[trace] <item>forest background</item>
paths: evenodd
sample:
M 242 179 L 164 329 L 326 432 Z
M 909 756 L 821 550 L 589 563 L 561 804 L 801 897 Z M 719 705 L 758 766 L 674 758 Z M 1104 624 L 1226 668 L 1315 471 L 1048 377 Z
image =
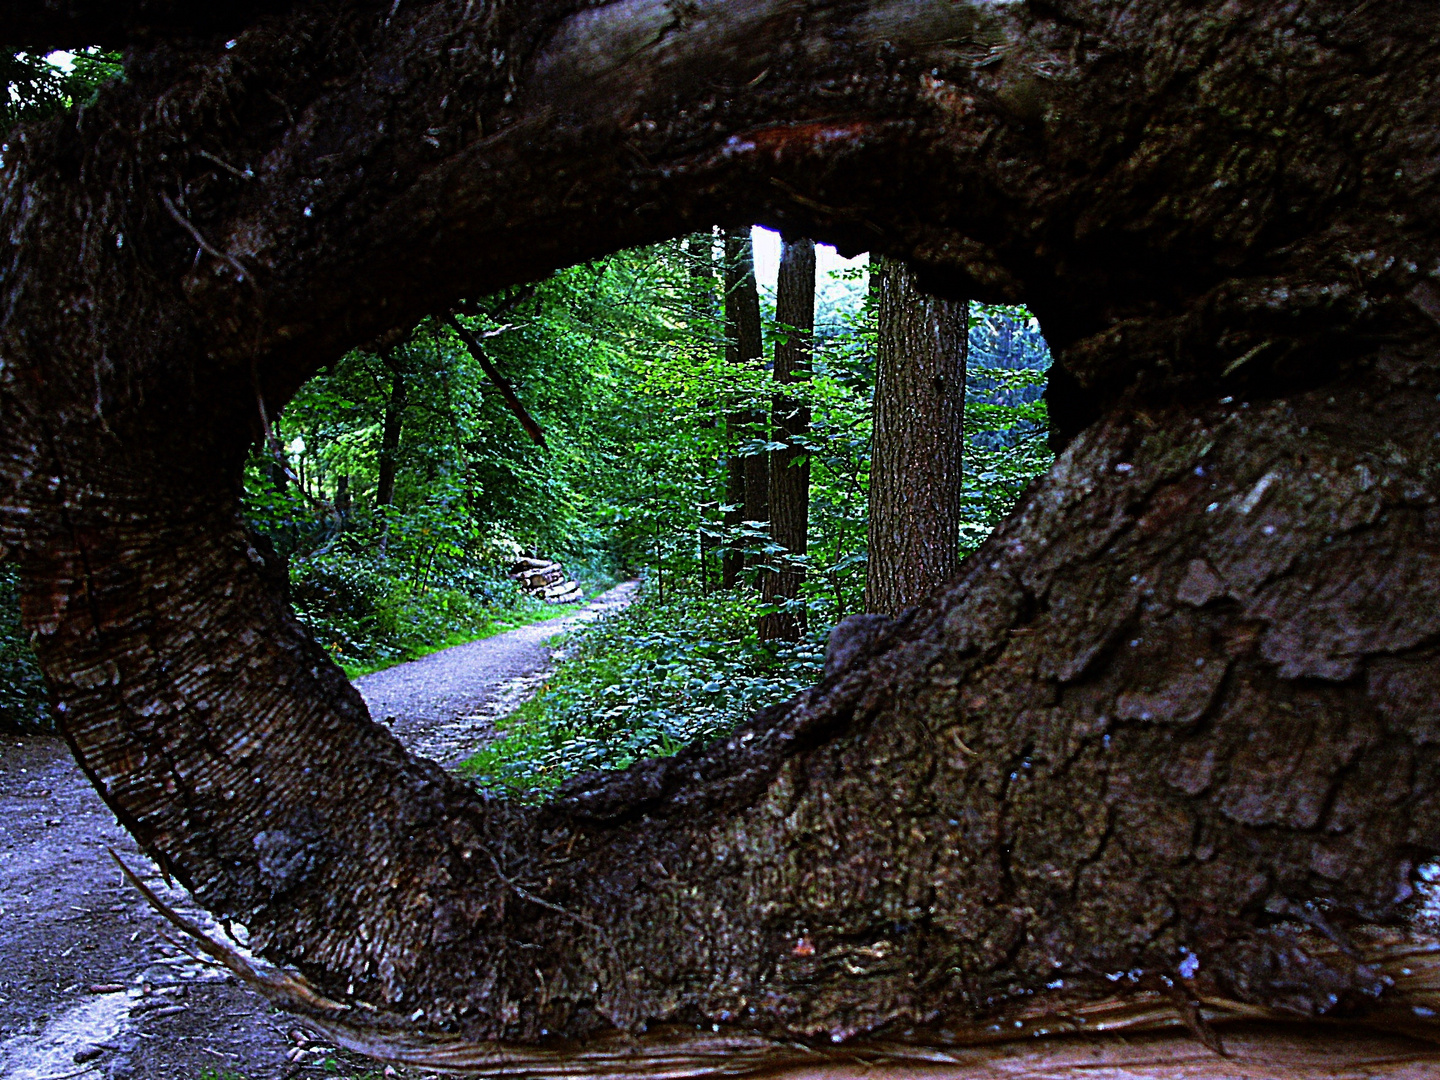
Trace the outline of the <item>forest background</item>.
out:
M 807 630 L 799 642 L 760 641 L 756 622 L 767 613 L 753 568 L 722 589 L 723 555 L 740 549 L 753 562 L 776 552 L 764 520 L 727 524 L 726 469 L 731 459 L 787 451 L 771 432 L 734 422 L 737 415 L 769 414 L 774 346 L 797 331 L 774 318 L 779 236 L 753 231 L 764 347 L 761 363 L 736 365 L 726 354 L 724 236 L 708 232 L 570 267 L 539 284 L 467 303 L 454 321 L 431 317 L 402 339 L 351 352 L 310 382 L 271 424 L 271 438 L 255 446 L 244 477 L 250 527 L 288 560 L 291 603 L 312 634 L 352 676 L 556 613 L 520 591 L 509 571 L 522 554 L 557 559 L 593 593 L 630 575 L 643 578 L 642 596 L 625 613 L 586 633 L 537 698 L 502 724 L 502 737 L 468 763 L 478 782 L 534 793 L 583 768 L 616 767 L 723 732 L 756 710 L 789 697 L 817 681 L 829 628 L 864 607 L 867 517 L 876 362 L 876 303 L 865 257 L 847 261 L 821 248 L 811 375 L 785 392 L 811 409 L 810 432 L 791 440 L 809 462 L 809 542 L 798 600 Z M 1025 309 L 970 303 L 960 552 L 973 551 L 1049 461 L 1043 384 L 1050 357 L 1035 319 Z M 0 103 L 0 130 L 79 100 L 119 72 L 113 56 L 83 54 L 56 57 L 0 56 L 9 99 Z M 0 727 L 19 732 L 52 730 L 45 689 L 20 623 L 13 570 L 0 564 Z

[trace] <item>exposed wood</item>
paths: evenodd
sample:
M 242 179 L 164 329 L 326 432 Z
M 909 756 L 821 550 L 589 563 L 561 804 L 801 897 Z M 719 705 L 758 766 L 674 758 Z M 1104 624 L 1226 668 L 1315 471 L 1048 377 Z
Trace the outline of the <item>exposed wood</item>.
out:
M 1106 1076 L 1121 1080 L 1211 1080 L 1219 1074 L 1239 1080 L 1428 1080 L 1440 1063 L 1440 1041 L 1413 1021 L 1415 1010 L 1440 1004 L 1440 941 L 1403 945 L 1395 934 L 1368 942 L 1366 959 L 1408 990 L 1411 1011 L 1390 1009 L 1369 1031 L 1341 1025 L 1301 1026 L 1239 1002 L 1201 999 L 1208 1023 L 1225 1024 L 1226 1043 L 1223 1055 L 1191 1038 L 1164 993 L 1151 991 L 1068 1009 L 1044 999 L 997 1022 L 950 1031 L 927 1045 L 899 1040 L 864 1040 L 843 1048 L 793 1046 L 781 1049 L 763 1040 L 675 1028 L 655 1030 L 639 1038 L 602 1039 L 581 1050 L 474 1044 L 453 1035 L 414 1033 L 401 1017 L 376 1010 L 361 1011 L 323 996 L 298 975 L 255 964 L 168 907 L 112 853 L 125 876 L 159 912 L 206 953 L 275 1005 L 304 1016 L 338 1045 L 392 1063 L 508 1078 L 604 1077 L 608 1080 L 697 1080 L 708 1077 L 749 1076 L 793 1080 L 910 1080 L 972 1080 L 977 1077 L 1053 1078 Z
M 513 562 L 510 577 L 518 582 L 527 593 L 548 603 L 569 603 L 583 599 L 583 590 L 579 583 L 569 578 L 561 564 L 552 560 L 523 557 Z

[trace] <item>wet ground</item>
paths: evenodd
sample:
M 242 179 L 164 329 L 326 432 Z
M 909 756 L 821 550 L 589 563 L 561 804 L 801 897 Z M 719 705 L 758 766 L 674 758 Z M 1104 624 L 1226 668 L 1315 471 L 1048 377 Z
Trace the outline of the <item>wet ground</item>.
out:
M 429 1075 L 416 1070 L 388 1069 L 337 1051 L 208 963 L 197 962 L 171 942 L 174 932 L 123 878 L 107 849 L 113 849 L 171 907 L 218 934 L 213 921 L 163 880 L 120 827 L 57 738 L 0 736 L 0 1076 L 7 1080 L 68 1080 L 79 1077 L 124 1080 L 286 1080 L 308 1076 L 372 1080 Z M 489 736 L 495 717 L 522 703 L 544 677 L 551 659 L 546 639 L 629 602 L 633 584 L 606 594 L 581 613 L 526 627 L 369 676 L 358 683 L 378 720 L 393 717 L 394 731 L 415 751 L 447 764 L 464 757 Z

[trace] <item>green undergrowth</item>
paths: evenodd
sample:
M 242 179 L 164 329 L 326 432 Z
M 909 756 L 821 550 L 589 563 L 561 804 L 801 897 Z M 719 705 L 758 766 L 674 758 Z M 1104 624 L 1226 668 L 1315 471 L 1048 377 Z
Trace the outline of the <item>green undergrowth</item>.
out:
M 576 634 L 566 646 L 564 658 L 536 697 L 498 724 L 501 735 L 460 767 L 482 787 L 524 797 L 541 797 L 569 777 L 594 769 L 620 769 L 640 759 L 673 754 L 690 742 L 716 739 L 761 708 L 786 700 L 817 682 L 821 673 L 827 625 L 817 625 L 799 644 L 759 642 L 754 629 L 760 606 L 758 595 L 745 589 L 703 596 L 668 593 L 663 600 L 648 585 L 630 607 Z
M 336 552 L 290 561 L 290 592 L 296 614 L 351 679 L 446 648 L 499 634 L 516 627 L 569 614 L 577 605 L 550 605 L 524 594 L 500 567 L 460 564 L 418 586 L 412 578 L 396 571 L 395 561 L 363 553 Z
M 25 734 L 46 733 L 54 730 L 44 681 L 31 649 L 28 636 L 21 626 L 16 572 L 13 566 L 0 566 L 0 731 Z
M 485 614 L 464 621 L 464 628 L 453 630 L 437 642 L 406 649 L 392 657 L 369 664 L 356 665 L 342 662 L 340 666 L 351 680 L 454 647 L 496 636 L 517 628 L 574 614 L 586 606 L 581 602 L 559 605 L 546 604 L 540 601 L 528 601 L 521 607 Z

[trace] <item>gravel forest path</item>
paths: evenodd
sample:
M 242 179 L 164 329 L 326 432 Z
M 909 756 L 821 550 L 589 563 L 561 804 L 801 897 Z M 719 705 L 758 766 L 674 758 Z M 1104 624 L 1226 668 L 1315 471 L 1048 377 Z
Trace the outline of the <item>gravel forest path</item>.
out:
M 298 1025 L 212 966 L 194 960 L 170 942 L 176 935 L 123 878 L 106 850 L 111 848 L 170 906 L 216 934 L 218 929 L 181 888 L 170 888 L 101 801 L 58 737 L 0 736 L 0 1079 L 9 1080 L 287 1080 L 311 1076 L 353 1080 L 430 1075 L 416 1070 L 386 1070 L 318 1043 Z M 454 648 L 356 680 L 375 717 L 392 723 L 397 736 L 414 751 L 449 766 L 488 739 L 495 719 L 524 701 L 551 669 L 550 638 L 628 604 L 637 586 L 628 582 L 597 598 L 579 612 Z
M 581 611 L 438 652 L 355 680 L 374 718 L 391 725 L 396 736 L 413 752 L 452 768 L 491 736 L 496 718 L 507 714 L 530 697 L 550 671 L 550 638 L 624 607 L 633 597 L 639 582 L 626 582 L 593 599 Z

